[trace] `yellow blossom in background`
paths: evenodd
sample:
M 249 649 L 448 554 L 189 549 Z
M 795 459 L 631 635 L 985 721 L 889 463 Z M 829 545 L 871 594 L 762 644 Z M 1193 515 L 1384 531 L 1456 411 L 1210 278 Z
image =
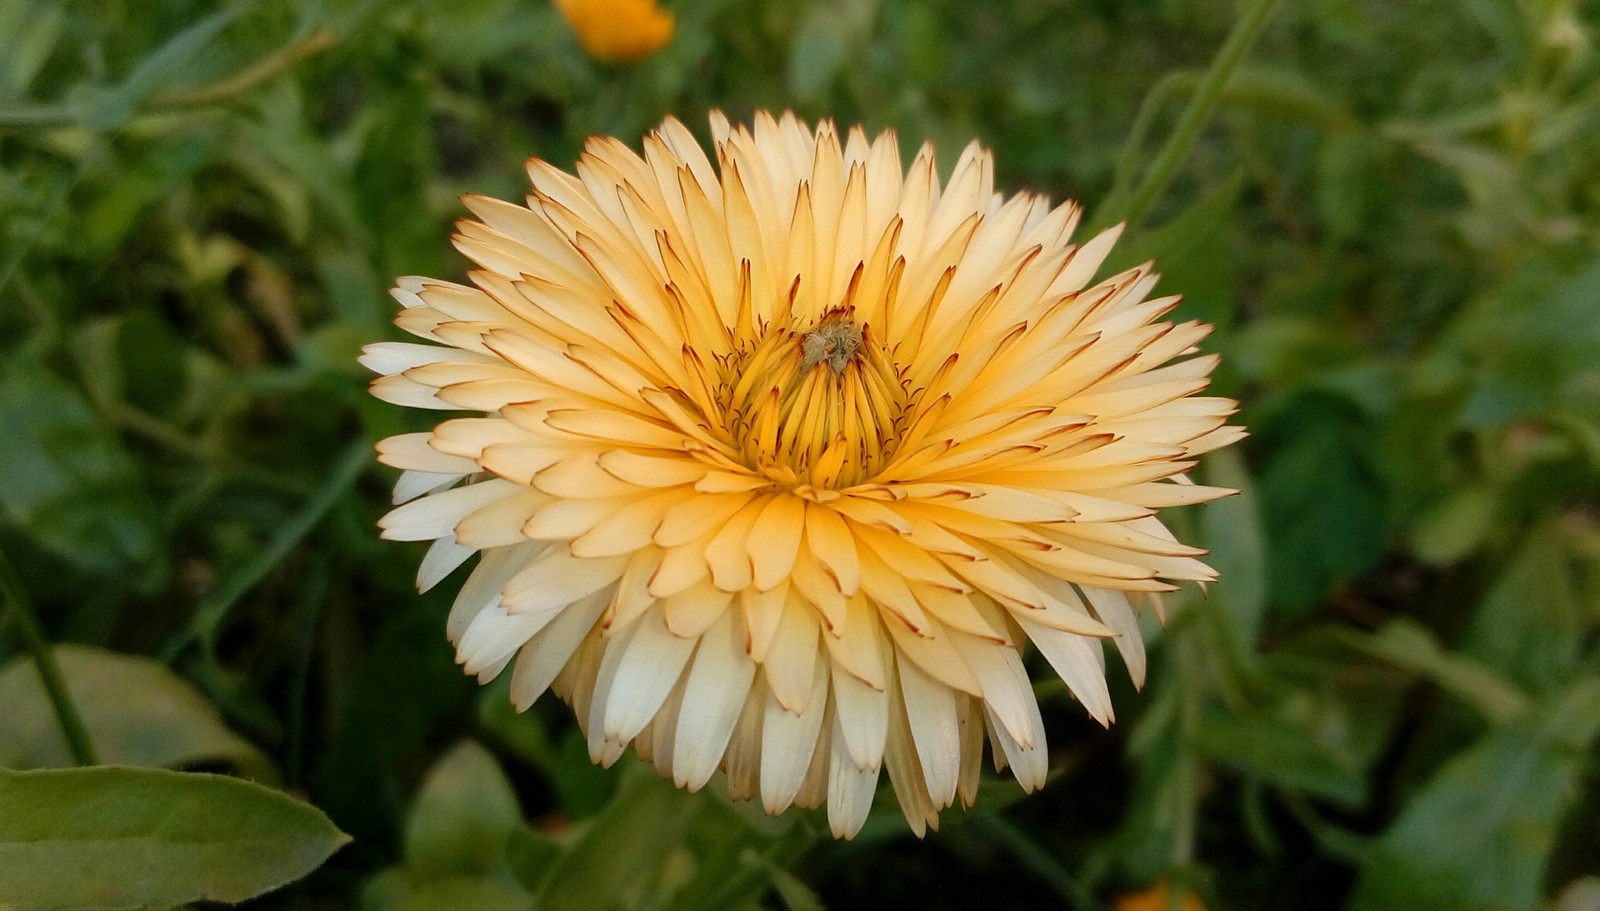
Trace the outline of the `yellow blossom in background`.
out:
M 1170 891 L 1165 882 L 1159 882 L 1145 890 L 1120 896 L 1114 902 L 1114 911 L 1170 911 L 1174 907 L 1179 911 L 1207 911 L 1206 906 L 1191 892 L 1186 891 L 1177 905 L 1172 905 Z
M 623 63 L 637 61 L 658 51 L 672 38 L 675 21 L 670 13 L 658 7 L 654 0 L 554 0 L 555 6 L 573 29 L 585 51 L 598 61 Z
M 1229 494 L 1186 479 L 1198 455 L 1239 439 L 1232 400 L 1201 396 L 1217 359 L 1196 351 L 1209 326 L 1164 320 L 1179 298 L 1146 299 L 1157 281 L 1148 264 L 1094 281 L 1119 229 L 1073 243 L 1078 205 L 994 192 L 992 155 L 971 143 L 942 185 L 929 144 L 903 169 L 896 138 L 758 114 L 749 128 L 712 115 L 713 157 L 673 118 L 644 139 L 642 156 L 613 138 L 591 138 L 572 175 L 535 159 L 525 206 L 472 196 L 455 245 L 478 265 L 466 285 L 419 277 L 398 281 L 399 325 L 428 344 L 372 344 L 365 354 L 377 397 L 405 406 L 475 413 L 381 442 L 379 459 L 402 470 L 385 537 L 432 542 L 418 577 L 424 590 L 478 555 L 446 622 L 459 662 L 485 682 L 509 668 L 513 702 L 524 710 L 549 688 L 573 707 L 595 761 L 612 764 L 630 746 L 680 786 L 696 791 L 720 768 L 734 797 L 760 799 L 768 812 L 826 804 L 833 833 L 848 838 L 861 828 L 884 770 L 914 831 L 937 825 L 941 808 L 975 800 L 984 748 L 1029 791 L 1045 783 L 1047 737 L 1023 657 L 1031 643 L 1094 719 L 1112 722 L 1102 645 L 1114 644 L 1137 685 L 1146 669 L 1136 611 L 1182 580 L 1212 580 L 1201 551 L 1174 540 L 1156 511 Z

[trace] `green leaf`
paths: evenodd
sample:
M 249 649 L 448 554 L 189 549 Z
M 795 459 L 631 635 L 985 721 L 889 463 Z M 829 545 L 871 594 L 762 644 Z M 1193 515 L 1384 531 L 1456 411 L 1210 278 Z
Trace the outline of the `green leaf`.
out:
M 1588 746 L 1600 730 L 1600 677 L 1579 680 L 1521 722 L 1493 732 L 1443 767 L 1409 804 L 1402 815 L 1379 840 L 1363 871 L 1350 907 L 1356 911 L 1384 911 L 1397 908 L 1419 911 L 1492 911 L 1538 907 L 1546 857 L 1553 848 L 1564 812 L 1575 797 Z
M 1220 711 L 1211 711 L 1198 731 L 1198 745 L 1211 757 L 1240 769 L 1248 774 L 1288 789 L 1300 790 L 1352 806 L 1358 806 L 1367 796 L 1362 757 L 1348 752 L 1340 753 L 1307 734 L 1303 727 L 1269 715 L 1233 716 Z
M 1394 665 L 1426 677 L 1446 691 L 1475 707 L 1492 721 L 1503 723 L 1515 720 L 1527 711 L 1529 704 L 1528 696 L 1487 666 L 1468 657 L 1443 650 L 1429 630 L 1408 619 L 1396 619 L 1374 634 L 1347 633 L 1344 638 L 1357 648 Z
M 450 751 L 429 772 L 412 809 L 404 838 L 408 869 L 420 878 L 441 877 L 451 874 L 482 875 L 504 866 L 508 840 L 523 819 L 516 796 L 495 758 L 479 744 L 467 740 Z
M 643 769 L 637 769 L 605 808 L 550 871 L 538 894 L 540 911 L 601 911 L 619 906 L 628 896 L 647 891 L 671 852 L 683 842 L 690 815 L 691 798 Z
M 1375 470 L 1368 464 L 1371 447 L 1365 426 L 1345 401 L 1321 394 L 1297 395 L 1261 430 L 1262 445 L 1273 450 L 1259 478 L 1266 538 L 1272 542 L 1269 578 L 1274 602 L 1289 609 L 1306 610 L 1335 587 L 1375 564 L 1385 550 L 1384 493 Z
M 318 867 L 348 839 L 316 808 L 263 786 L 225 776 L 113 767 L 21 772 L 0 771 L 0 903 L 22 911 L 57 911 L 175 906 L 197 901 L 239 902 L 295 881 Z
M 837 14 L 819 6 L 813 8 L 793 40 L 788 69 L 788 85 L 791 93 L 799 100 L 810 100 L 820 97 L 839 73 L 846 60 L 846 40 L 843 27 Z
M 363 891 L 361 906 L 364 911 L 533 911 L 532 896 L 514 886 L 495 879 L 469 876 L 451 876 L 440 879 L 420 879 L 405 869 L 390 869 L 371 879 Z
M 242 11 L 242 7 L 232 6 L 217 11 L 180 32 L 139 64 L 120 87 L 102 96 L 88 118 L 90 126 L 101 129 L 114 129 L 123 125 L 147 99 L 173 82 L 183 71 Z
M 1425 562 L 1436 565 L 1448 564 L 1467 556 L 1480 546 L 1491 529 L 1497 505 L 1495 491 L 1483 485 L 1474 485 L 1455 489 L 1420 518 L 1412 529 L 1412 543 L 1417 556 Z
M 104 423 L 75 389 L 52 374 L 40 357 L 14 359 L 0 379 L 0 450 L 0 505 L 43 545 L 87 567 L 102 570 L 130 569 L 152 575 L 159 567 L 156 509 L 134 463 L 111 427 Z
M 54 648 L 68 689 L 104 764 L 171 768 L 220 760 L 230 763 L 244 776 L 275 784 L 279 777 L 269 757 L 227 728 L 216 708 L 194 686 L 156 661 L 79 645 L 64 645 Z M 0 669 L 0 704 L 7 708 L 0 716 L 0 765 L 16 769 L 65 768 L 75 765 L 31 659 L 18 659 Z
M 0 101 L 24 98 L 35 76 L 48 59 L 60 38 L 66 19 L 66 8 L 57 3 L 45 2 L 15 2 L 0 5 L 0 34 L 7 34 L 8 52 L 0 62 Z
M 1520 550 L 1477 608 L 1460 650 L 1534 691 L 1547 691 L 1564 680 L 1577 665 L 1587 624 L 1564 539 L 1556 527 L 1545 526 L 1528 535 Z
M 1239 494 L 1206 505 L 1199 515 L 1203 542 L 1212 552 L 1207 562 L 1220 574 L 1212 598 L 1221 606 L 1236 627 L 1240 641 L 1249 644 L 1257 639 L 1267 596 L 1266 553 L 1254 484 L 1237 449 L 1225 449 L 1208 455 L 1205 465 L 1205 483 L 1238 490 Z
M 520 825 L 512 832 L 507 845 L 507 859 L 512 872 L 518 882 L 529 889 L 536 889 L 543 883 L 553 866 L 564 852 L 565 844 L 550 835 Z

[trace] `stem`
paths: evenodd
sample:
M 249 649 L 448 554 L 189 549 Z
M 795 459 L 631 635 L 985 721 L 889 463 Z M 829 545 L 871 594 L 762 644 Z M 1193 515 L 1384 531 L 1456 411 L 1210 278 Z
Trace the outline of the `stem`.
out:
M 1020 832 L 1005 819 L 993 814 L 981 814 L 971 817 L 968 824 L 1014 855 L 1018 861 L 1073 908 L 1087 911 L 1101 907 L 1087 889 L 1052 856 Z
M 156 96 L 145 106 L 144 113 L 168 110 L 180 110 L 224 103 L 266 83 L 302 61 L 335 45 L 339 39 L 337 33 L 323 27 L 278 49 L 237 73 L 218 82 L 192 89 L 167 92 Z M 88 111 L 71 105 L 53 104 L 12 107 L 0 107 L 0 128 L 9 127 L 51 128 L 78 125 L 83 122 Z
M 1172 870 L 1186 870 L 1194 861 L 1199 811 L 1201 766 L 1195 752 L 1201 719 L 1205 688 L 1194 640 L 1199 631 L 1192 617 L 1173 633 L 1171 659 L 1179 686 L 1177 719 L 1180 757 L 1174 787 L 1173 841 L 1170 861 Z M 1185 877 L 1168 876 L 1166 911 L 1178 911 L 1189 891 Z
M 161 658 L 169 663 L 198 637 L 209 643 L 216 630 L 235 604 L 281 562 L 287 555 L 318 523 L 339 498 L 355 481 L 371 459 L 370 447 L 363 441 L 351 446 L 330 473 L 325 484 L 256 556 L 233 574 L 199 606 L 190 623 L 170 640 L 162 651 Z
M 212 105 L 227 101 L 266 83 L 306 59 L 332 47 L 338 42 L 338 36 L 330 29 L 322 28 L 275 51 L 233 76 L 207 86 L 185 91 L 176 91 L 159 95 L 150 102 L 153 109 L 178 109 Z
M 1167 187 L 1198 137 L 1233 73 L 1262 29 L 1278 0 L 1250 0 L 1192 95 L 1167 141 L 1120 215 L 1122 220 L 1131 225 L 1139 220 Z
M 52 647 L 45 636 L 29 599 L 14 568 L 0 551 L 0 589 L 34 661 L 47 695 L 53 707 L 64 738 L 76 763 L 81 766 L 97 765 L 97 758 L 87 731 L 66 686 Z
M 1152 86 L 1142 101 L 1120 151 L 1113 172 L 1112 186 L 1102 201 L 1094 221 L 1097 229 L 1104 226 L 1099 223 L 1107 213 L 1115 213 L 1132 192 L 1138 158 L 1157 113 L 1172 98 L 1178 96 L 1180 88 L 1191 92 L 1198 78 L 1191 72 L 1173 72 L 1165 75 Z

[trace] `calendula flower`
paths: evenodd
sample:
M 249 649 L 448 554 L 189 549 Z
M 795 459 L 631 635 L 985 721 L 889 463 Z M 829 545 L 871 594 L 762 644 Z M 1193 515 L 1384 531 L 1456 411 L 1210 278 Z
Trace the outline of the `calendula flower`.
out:
M 749 129 L 713 114 L 714 161 L 676 119 L 644 138 L 642 157 L 612 138 L 592 138 L 572 175 L 534 159 L 526 206 L 471 196 L 455 245 L 479 266 L 466 285 L 417 277 L 399 280 L 400 327 L 430 343 L 370 345 L 375 395 L 398 405 L 478 413 L 379 443 L 381 461 L 405 470 L 382 526 L 388 539 L 432 541 L 418 579 L 424 590 L 478 553 L 446 629 L 467 672 L 486 681 L 511 666 L 511 697 L 522 710 L 550 688 L 573 706 L 595 760 L 611 764 L 630 746 L 683 788 L 700 789 L 720 767 L 735 797 L 759 797 L 768 812 L 826 804 L 834 833 L 848 837 L 861 827 L 884 768 L 914 831 L 937 825 L 939 809 L 975 799 L 984 742 L 1030 791 L 1046 780 L 1046 735 L 1023 657 L 1031 642 L 1095 719 L 1112 721 L 1101 644 L 1114 642 L 1136 683 L 1146 665 L 1134 608 L 1180 581 L 1214 577 L 1156 518 L 1158 508 L 1211 500 L 1229 492 L 1186 481 L 1196 455 L 1237 439 L 1231 400 L 1200 396 L 1216 358 L 1195 353 L 1209 326 L 1163 321 L 1178 298 L 1145 299 L 1157 279 L 1147 266 L 1092 282 L 1118 231 L 1073 244 L 1078 205 L 994 193 L 992 156 L 972 143 L 942 186 L 929 145 L 903 170 L 895 138 L 758 114 Z
M 1140 892 L 1127 894 L 1117 897 L 1113 906 L 1116 911 L 1166 911 L 1173 907 L 1169 886 L 1164 882 L 1159 882 L 1147 889 Z M 1191 892 L 1186 891 L 1176 907 L 1179 911 L 1207 911 L 1205 905 Z
M 632 62 L 653 54 L 669 41 L 674 31 L 674 19 L 670 13 L 658 7 L 654 0 L 553 0 L 557 9 L 570 25 L 586 53 L 602 62 Z

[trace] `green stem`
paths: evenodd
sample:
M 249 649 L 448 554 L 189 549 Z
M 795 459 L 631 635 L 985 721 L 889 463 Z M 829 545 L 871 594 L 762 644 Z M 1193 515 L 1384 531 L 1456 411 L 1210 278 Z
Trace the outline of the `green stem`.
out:
M 1264 26 L 1278 0 L 1250 0 L 1195 90 L 1168 139 L 1127 204 L 1111 214 L 1130 225 L 1137 222 L 1168 186 L 1201 132 L 1233 73 Z M 1161 86 L 1164 93 L 1170 87 Z
M 232 76 L 211 84 L 192 89 L 167 92 L 150 99 L 143 112 L 147 113 L 203 107 L 224 103 L 266 83 L 302 61 L 335 45 L 339 38 L 332 30 L 323 28 L 315 31 L 276 50 Z M 0 127 L 54 128 L 78 125 L 84 121 L 87 110 L 70 105 L 54 104 L 0 108 Z
M 1202 674 L 1201 657 L 1197 652 L 1195 638 L 1201 631 L 1191 614 L 1172 629 L 1170 658 L 1180 688 L 1178 698 L 1179 763 L 1173 788 L 1174 812 L 1170 865 L 1173 871 L 1187 871 L 1194 860 L 1199 816 L 1201 761 L 1196 753 L 1206 684 Z M 1178 911 L 1189 890 L 1183 877 L 1168 876 L 1167 911 Z
M 370 448 L 364 441 L 352 445 L 332 470 L 323 486 L 257 555 L 233 574 L 200 605 L 190 623 L 167 643 L 161 654 L 162 660 L 170 662 L 198 637 L 208 644 L 233 606 L 280 563 L 296 545 L 307 536 L 339 498 L 355 481 L 372 458 Z
M 1102 201 L 1095 219 L 1096 229 L 1103 227 L 1100 220 L 1118 211 L 1133 191 L 1139 154 L 1143 149 L 1156 115 L 1173 98 L 1179 96 L 1179 88 L 1191 92 L 1198 78 L 1191 72 L 1173 72 L 1165 75 L 1152 86 L 1142 101 L 1120 151 L 1114 168 L 1111 188 Z
M 45 635 L 19 577 L 8 559 L 0 551 L 0 589 L 29 651 L 33 657 L 47 695 L 53 707 L 64 738 L 75 761 L 81 766 L 97 765 L 97 759 L 91 740 L 67 688 L 52 647 Z
M 1090 892 L 1055 858 L 1000 816 L 991 813 L 972 815 L 968 824 L 977 829 L 997 845 L 1008 851 L 1042 882 L 1048 886 L 1071 907 L 1080 911 L 1092 911 L 1101 907 Z
M 210 85 L 187 91 L 176 91 L 160 95 L 150 101 L 152 109 L 177 109 L 207 106 L 228 101 L 266 83 L 306 59 L 332 47 L 338 42 L 338 36 L 330 29 L 322 28 L 275 51 L 233 76 Z

